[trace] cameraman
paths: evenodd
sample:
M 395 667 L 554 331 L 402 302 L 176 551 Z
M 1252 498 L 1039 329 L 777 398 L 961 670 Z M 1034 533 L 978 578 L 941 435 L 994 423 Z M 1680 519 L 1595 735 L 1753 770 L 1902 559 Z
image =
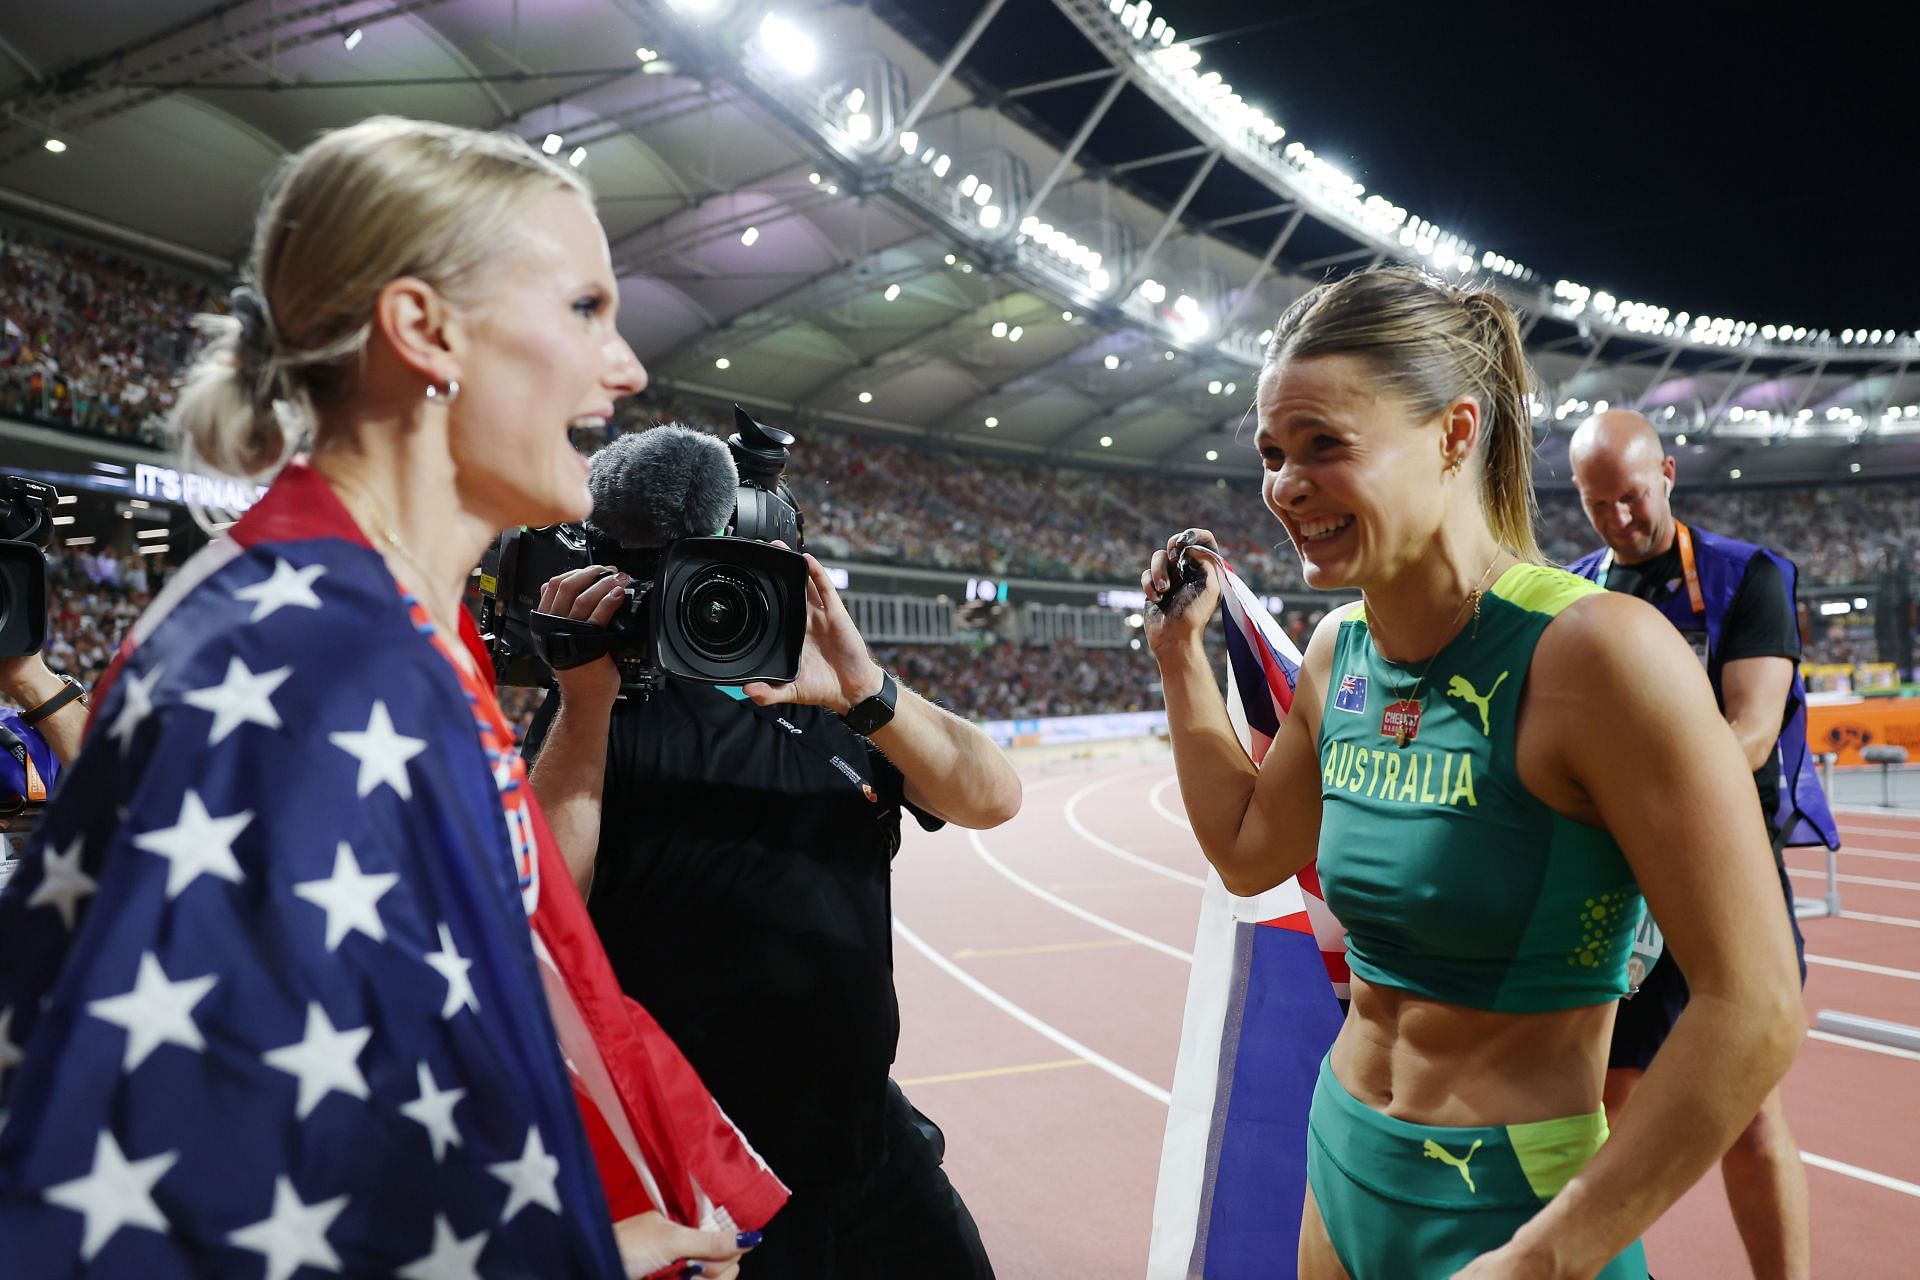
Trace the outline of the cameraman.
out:
M 980 1280 L 993 1274 L 972 1218 L 940 1167 L 945 1139 L 887 1077 L 897 1043 L 898 1007 L 891 976 L 890 863 L 899 846 L 902 808 L 929 831 L 949 822 L 984 830 L 1011 819 L 1022 801 L 1019 777 L 980 730 L 897 685 L 874 661 L 826 573 L 810 555 L 805 652 L 793 684 L 717 687 L 670 679 L 645 699 L 619 699 L 620 674 L 609 658 L 564 671 L 529 735 L 528 755 L 539 755 L 531 778 L 625 990 L 646 1005 L 694 1064 L 718 1100 L 794 1194 L 741 1269 L 751 1280 Z M 627 584 L 624 575 L 596 566 L 557 576 L 542 591 L 540 611 L 607 624 Z
M 7 832 L 22 811 L 46 801 L 61 770 L 78 754 L 88 715 L 85 691 L 77 680 L 52 673 L 38 653 L 0 658 L 0 698 L 15 704 L 19 712 L 0 705 L 0 836 Z M 6 865 L 11 849 L 0 839 L 0 868 Z M 0 870 L 0 884 L 7 877 Z

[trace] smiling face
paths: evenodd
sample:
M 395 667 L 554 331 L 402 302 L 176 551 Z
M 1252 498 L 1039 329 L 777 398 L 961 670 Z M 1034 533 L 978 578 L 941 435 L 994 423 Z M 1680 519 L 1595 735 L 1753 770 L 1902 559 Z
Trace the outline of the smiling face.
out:
M 530 204 L 516 226 L 516 241 L 479 304 L 465 313 L 470 343 L 461 360 L 462 393 L 452 408 L 451 445 L 463 506 L 500 528 L 583 520 L 591 511 L 586 461 L 570 444 L 570 427 L 604 425 L 619 398 L 644 389 L 647 373 L 614 325 L 618 294 L 605 235 L 587 201 L 572 191 L 554 190 Z
M 1287 361 L 1265 371 L 1258 388 L 1258 446 L 1263 462 L 1263 497 L 1300 552 L 1307 584 L 1320 590 L 1389 581 L 1424 554 L 1447 512 L 1439 478 L 1445 462 L 1442 413 L 1420 422 L 1400 398 L 1379 390 L 1365 361 L 1350 355 L 1325 355 Z

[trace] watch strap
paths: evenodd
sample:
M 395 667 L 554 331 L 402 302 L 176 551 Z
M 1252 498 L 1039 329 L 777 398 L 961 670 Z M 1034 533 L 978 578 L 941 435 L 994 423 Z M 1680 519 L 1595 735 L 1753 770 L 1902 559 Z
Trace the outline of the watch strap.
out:
M 39 705 L 22 713 L 19 718 L 19 723 L 24 726 L 31 727 L 50 717 L 74 702 L 84 700 L 86 693 L 84 686 L 71 675 L 62 675 L 58 678 L 63 681 L 66 687 Z
M 891 674 L 883 671 L 883 680 L 878 692 L 852 707 L 840 717 L 851 730 L 867 737 L 890 722 L 895 713 L 898 690 L 897 684 Z

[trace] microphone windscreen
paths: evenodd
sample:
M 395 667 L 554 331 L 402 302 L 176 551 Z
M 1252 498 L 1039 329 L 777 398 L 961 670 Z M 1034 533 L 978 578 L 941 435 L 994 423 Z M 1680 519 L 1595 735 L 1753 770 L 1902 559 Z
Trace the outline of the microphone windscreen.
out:
M 626 548 L 656 548 L 684 537 L 722 533 L 733 515 L 739 483 L 737 469 L 726 445 L 715 437 L 680 425 L 667 424 L 617 438 L 593 457 L 588 483 L 594 506 L 588 523 Z

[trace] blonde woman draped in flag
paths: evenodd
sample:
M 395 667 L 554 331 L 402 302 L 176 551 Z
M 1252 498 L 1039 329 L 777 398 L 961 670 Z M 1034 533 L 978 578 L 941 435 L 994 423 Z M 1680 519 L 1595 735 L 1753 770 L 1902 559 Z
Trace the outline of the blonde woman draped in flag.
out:
M 619 989 L 531 790 L 461 594 L 486 544 L 503 527 L 583 519 L 591 504 L 569 427 L 605 418 L 646 376 L 614 324 L 617 290 L 605 237 L 580 177 L 514 137 L 393 118 L 332 131 L 289 160 L 261 210 L 246 288 L 215 318 L 181 397 L 176 424 L 208 462 L 235 475 L 265 474 L 308 438 L 311 458 L 287 463 L 237 525 L 186 564 L 134 628 L 97 698 L 96 718 L 0 906 L 0 1255 L 9 1276 L 290 1277 L 301 1271 L 389 1276 L 651 1277 L 695 1260 L 723 1280 L 786 1194 L 730 1126 L 674 1045 Z
M 1297 546 L 1311 587 L 1360 589 L 1362 600 L 1329 613 L 1308 644 L 1291 712 L 1258 769 L 1238 745 L 1201 646 L 1220 591 L 1211 557 L 1180 553 L 1212 535 L 1195 529 L 1173 537 L 1142 574 L 1182 792 L 1198 841 L 1230 891 L 1251 896 L 1277 884 L 1315 858 L 1328 905 L 1348 931 L 1352 1008 L 1322 1068 L 1311 1111 L 1298 1271 L 1303 1280 L 1645 1276 L 1638 1235 L 1716 1160 L 1790 1064 L 1802 1034 L 1788 929 L 1752 926 L 1779 916 L 1768 843 L 1752 806 L 1750 776 L 1693 654 L 1654 610 L 1539 564 L 1532 531 L 1530 377 L 1513 314 L 1496 296 L 1393 267 L 1314 288 L 1282 315 L 1257 389 L 1265 503 Z M 1609 1033 L 1644 895 L 1690 975 L 1706 975 L 1618 1130 L 1609 1135 L 1600 1097 Z

